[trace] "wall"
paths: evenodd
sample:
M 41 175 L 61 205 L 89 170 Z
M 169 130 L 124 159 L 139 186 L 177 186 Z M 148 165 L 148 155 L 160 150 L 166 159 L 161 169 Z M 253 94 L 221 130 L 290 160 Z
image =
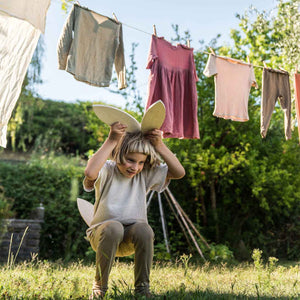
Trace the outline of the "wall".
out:
M 34 213 L 31 219 L 24 220 L 18 219 L 9 219 L 3 220 L 2 227 L 2 232 L 4 228 L 4 234 L 0 240 L 0 262 L 7 262 L 8 258 L 9 252 L 13 254 L 14 258 L 17 254 L 16 262 L 17 261 L 31 260 L 33 254 L 39 253 L 39 244 L 41 228 L 43 221 L 44 215 L 43 208 L 41 205 Z M 20 246 L 19 252 L 17 251 Z M 26 230 L 27 226 L 29 228 Z M 26 232 L 24 236 L 25 230 Z

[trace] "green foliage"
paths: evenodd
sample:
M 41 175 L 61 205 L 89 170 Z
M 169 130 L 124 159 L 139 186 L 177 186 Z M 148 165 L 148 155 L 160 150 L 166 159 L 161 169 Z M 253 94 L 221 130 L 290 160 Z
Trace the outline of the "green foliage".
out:
M 255 68 L 259 89 L 251 91 L 249 102 L 249 121 L 244 123 L 234 122 L 212 117 L 214 102 L 214 79 L 204 77 L 203 72 L 207 58 L 204 47 L 200 51 L 195 53 L 195 61 L 199 80 L 197 84 L 198 98 L 200 141 L 183 141 L 171 140 L 167 143 L 184 165 L 189 186 L 193 188 L 195 197 L 187 193 L 185 199 L 190 204 L 183 205 L 187 212 L 203 225 L 202 231 L 206 237 L 219 243 L 228 243 L 238 256 L 240 251 L 239 244 L 245 244 L 248 249 L 261 246 L 266 254 L 293 258 L 298 258 L 299 236 L 299 201 L 299 148 L 297 144 L 297 133 L 295 129 L 291 141 L 284 141 L 283 113 L 280 108 L 276 107 L 266 139 L 262 140 L 259 135 L 260 117 L 261 69 Z M 239 17 L 241 31 L 232 30 L 233 47 L 217 47 L 217 38 L 210 43 L 217 53 L 243 60 L 249 55 L 252 63 L 260 66 L 262 59 L 270 66 L 276 68 L 283 67 L 288 70 L 292 70 L 299 59 L 299 51 L 294 51 L 287 56 L 288 51 L 299 47 L 299 38 L 297 39 L 299 28 L 299 1 L 279 1 L 276 18 L 266 13 L 259 13 L 255 8 Z M 294 47 L 289 47 L 291 40 L 287 41 L 291 34 Z M 196 202 L 189 202 L 194 198 Z
M 12 216 L 11 208 L 12 204 L 12 199 L 7 198 L 5 194 L 4 187 L 0 185 L 0 225 L 0 241 L 1 243 L 1 239 L 6 230 L 6 224 L 2 221 Z
M 83 258 L 90 243 L 84 240 L 86 226 L 78 212 L 76 201 L 77 196 L 90 200 L 92 199 L 92 195 L 90 196 L 82 191 L 81 182 L 83 178 L 83 166 L 78 158 L 69 159 L 62 157 L 55 157 L 51 155 L 48 156 L 34 157 L 30 162 L 13 164 L 4 162 L 0 162 L 0 184 L 5 187 L 6 196 L 14 199 L 14 203 L 12 209 L 15 213 L 17 218 L 29 218 L 33 210 L 42 202 L 45 208 L 45 216 L 42 229 L 40 245 L 41 257 L 45 258 L 54 259 L 62 258 L 66 260 L 79 257 Z
M 260 12 L 256 8 L 252 7 L 242 15 L 236 15 L 240 20 L 240 26 L 241 32 L 237 30 L 232 30 L 231 34 L 232 38 L 235 42 L 235 52 L 243 53 L 244 57 L 249 54 L 251 62 L 257 62 L 266 61 L 268 66 L 276 68 L 283 67 L 289 71 L 295 68 L 300 59 L 299 47 L 300 29 L 300 8 L 299 0 L 277 0 L 277 5 L 276 14 L 264 11 Z
M 47 153 L 54 151 L 61 153 L 77 154 L 83 155 L 91 149 L 97 149 L 107 136 L 110 128 L 99 120 L 92 110 L 92 103 L 88 102 L 79 102 L 73 103 L 57 102 L 49 100 L 41 100 L 41 99 L 23 95 L 21 99 L 20 104 L 14 112 L 13 120 L 9 123 L 14 123 L 17 118 L 21 119 L 22 126 L 12 128 L 12 124 L 9 128 L 9 136 L 12 136 L 11 130 L 14 130 L 14 140 L 8 138 L 8 149 L 19 149 L 23 151 L 35 151 Z
M 67 13 L 67 12 L 69 8 L 72 3 L 75 3 L 75 0 L 61 0 L 61 8 L 63 12 Z
M 5 192 L 3 186 L 0 186 L 0 223 L 2 219 L 7 218 L 11 215 L 10 210 L 10 208 L 12 204 L 12 199 L 7 198 L 5 194 Z
M 256 289 L 258 297 L 260 296 L 261 292 L 261 290 L 268 290 L 270 291 L 274 289 L 274 286 L 272 280 L 272 276 L 274 276 L 274 272 L 276 271 L 276 264 L 278 261 L 278 259 L 274 257 L 269 257 L 268 259 L 268 263 L 264 265 L 262 259 L 262 251 L 258 249 L 254 249 L 252 254 L 252 258 L 254 262 L 254 266 L 257 276 L 257 280 Z
M 226 245 L 219 244 L 217 245 L 212 245 L 214 244 L 210 245 L 211 248 L 209 252 L 209 259 L 214 262 L 229 262 L 233 261 L 234 258 L 233 253 Z

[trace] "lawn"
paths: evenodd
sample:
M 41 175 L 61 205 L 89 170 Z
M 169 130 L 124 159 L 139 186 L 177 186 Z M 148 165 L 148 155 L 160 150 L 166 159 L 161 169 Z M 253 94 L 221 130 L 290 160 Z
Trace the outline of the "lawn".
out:
M 260 253 L 258 252 L 254 262 L 235 265 L 229 265 L 224 263 L 216 264 L 206 263 L 199 265 L 190 263 L 188 255 L 184 255 L 175 262 L 159 263 L 154 263 L 151 275 L 151 290 L 156 299 L 277 299 L 300 299 L 300 263 L 286 264 L 282 265 L 276 259 L 270 258 L 268 263 L 263 264 L 260 258 Z M 14 265 L 0 265 L 0 299 L 88 299 L 91 289 L 94 272 L 94 265 L 86 265 L 80 262 L 67 264 L 61 263 L 35 260 Z M 110 287 L 105 299 L 134 299 L 133 286 L 133 263 L 127 263 L 116 261 L 110 276 Z

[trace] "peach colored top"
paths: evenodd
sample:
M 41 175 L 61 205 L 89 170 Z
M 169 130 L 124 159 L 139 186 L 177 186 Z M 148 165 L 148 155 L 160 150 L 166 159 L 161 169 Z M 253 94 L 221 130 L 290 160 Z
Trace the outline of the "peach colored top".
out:
M 208 77 L 215 75 L 215 108 L 213 114 L 214 116 L 235 121 L 245 122 L 249 120 L 248 111 L 248 100 L 251 86 L 257 86 L 254 73 L 253 66 L 231 58 L 222 57 L 210 54 L 207 64 L 203 73 Z

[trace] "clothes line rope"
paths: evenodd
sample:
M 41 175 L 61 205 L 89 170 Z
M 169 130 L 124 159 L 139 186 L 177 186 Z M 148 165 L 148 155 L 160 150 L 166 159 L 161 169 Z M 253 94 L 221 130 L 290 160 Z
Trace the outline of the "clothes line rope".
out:
M 148 32 L 145 31 L 133 26 L 127 24 L 122 22 L 122 24 L 128 27 L 141 32 L 146 34 L 152 36 L 152 34 Z
M 122 22 L 123 25 L 135 30 L 139 31 L 145 34 L 152 36 L 153 34 L 140 29 L 136 27 Z M 212 54 L 214 54 L 206 51 L 196 50 L 196 52 L 200 52 L 208 55 Z M 261 68 L 263 69 L 264 67 L 262 66 L 254 65 L 250 63 L 250 65 L 252 65 L 254 67 Z M 215 53 L 214 55 L 216 55 Z
M 154 33 L 150 33 L 134 26 L 121 22 L 119 23 L 123 24 L 125 26 L 130 28 L 148 35 L 152 36 L 153 34 L 156 35 L 156 29 L 155 25 L 153 25 L 154 31 Z M 198 50 L 195 51 L 198 52 L 203 53 L 208 55 L 212 54 L 218 56 L 218 55 L 215 54 L 213 50 L 211 50 L 211 52 L 204 51 Z M 244 63 L 254 66 L 253 67 L 264 69 L 262 68 L 267 68 L 264 61 L 264 66 L 253 65 L 248 61 Z M 113 16 L 115 20 L 117 20 L 117 22 L 120 22 L 116 19 L 116 17 L 114 13 L 113 12 Z M 190 40 L 187 40 L 188 47 L 190 47 Z M 82 5 L 77 1 L 74 3 L 80 6 Z M 89 9 L 85 7 L 85 9 L 92 11 L 92 10 Z M 221 59 L 222 57 L 219 56 Z M 210 46 L 209 48 L 211 49 Z M 55 0 L 57 1 L 59 0 Z M 225 57 L 224 59 L 226 59 Z M 297 71 L 296 72 L 297 74 Z
M 156 29 L 155 25 L 153 25 L 154 33 L 150 33 L 134 26 L 121 22 L 120 23 L 130 28 L 148 35 L 152 36 L 153 34 L 156 35 Z M 254 67 L 264 69 L 262 68 L 267 68 L 264 61 L 264 66 L 262 66 L 254 65 L 249 62 L 249 58 L 248 57 L 248 62 L 244 62 Z M 200 52 L 209 55 L 211 54 L 216 55 L 213 50 L 212 50 L 210 46 L 211 52 L 204 51 L 198 50 L 196 50 L 196 52 Z M 114 13 L 113 12 L 113 16 L 116 21 L 119 22 L 116 17 Z M 189 48 L 190 46 L 190 40 L 187 40 L 187 44 Z M 75 3 L 80 6 L 81 6 L 79 2 L 80 1 L 76 1 Z M 89 10 L 91 9 L 85 8 Z M 226 59 L 225 57 L 224 59 Z

